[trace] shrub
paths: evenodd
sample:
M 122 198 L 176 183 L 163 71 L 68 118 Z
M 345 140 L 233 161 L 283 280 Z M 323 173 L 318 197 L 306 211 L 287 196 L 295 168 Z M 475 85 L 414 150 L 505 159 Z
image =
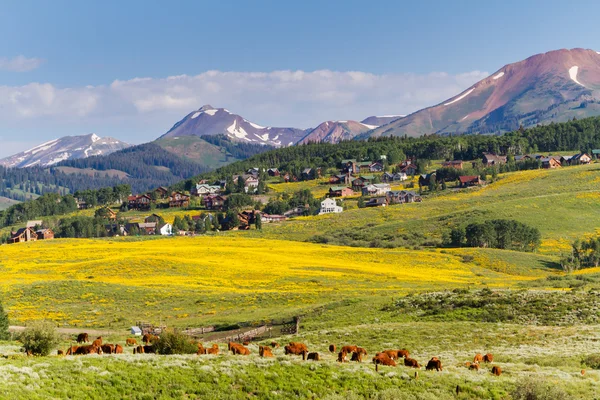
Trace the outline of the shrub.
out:
M 157 353 L 165 355 L 180 354 L 195 354 L 198 350 L 197 344 L 193 343 L 188 336 L 181 333 L 173 332 L 163 332 L 158 340 L 153 343 Z
M 39 321 L 32 324 L 25 329 L 20 336 L 20 340 L 23 344 L 25 351 L 34 355 L 47 356 L 55 347 L 59 342 L 57 333 L 53 323 L 46 321 Z
M 596 369 L 600 369 L 600 354 L 591 354 L 582 359 L 582 364 L 585 366 L 589 368 Z
M 570 398 L 564 390 L 549 382 L 546 382 L 538 379 L 530 378 L 526 378 L 519 381 L 511 394 L 514 400 L 561 400 Z
M 9 334 L 8 329 L 9 325 L 8 316 L 4 311 L 2 304 L 0 302 L 0 340 L 5 340 L 9 339 Z

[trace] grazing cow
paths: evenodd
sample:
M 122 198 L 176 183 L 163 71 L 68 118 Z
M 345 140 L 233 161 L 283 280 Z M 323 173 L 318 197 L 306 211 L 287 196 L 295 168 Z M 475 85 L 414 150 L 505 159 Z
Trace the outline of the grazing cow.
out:
M 91 345 L 78 346 L 73 354 L 79 355 L 96 354 L 101 354 L 103 353 L 101 347 L 100 347 L 93 344 Z
M 320 357 L 319 353 L 315 352 L 310 352 L 312 353 L 308 353 L 307 358 L 307 360 L 320 361 Z
M 136 339 L 132 338 L 127 338 L 126 341 L 126 345 L 129 346 L 137 346 L 137 342 Z
M 243 345 L 239 345 L 231 348 L 234 355 L 249 355 L 250 353 L 249 349 L 243 346 Z
M 379 365 L 392 366 L 396 367 L 396 362 L 387 355 L 387 354 L 383 352 L 381 353 L 377 353 L 375 357 L 372 360 L 374 364 Z
M 206 349 L 206 354 L 210 354 L 217 355 L 219 354 L 219 348 L 217 344 L 213 344 L 211 348 Z
M 271 342 L 271 344 L 270 344 L 272 348 L 278 348 L 280 347 L 279 343 L 275 342 Z
M 286 355 L 290 354 L 295 355 L 302 355 L 305 351 L 307 352 L 308 350 L 306 345 L 302 343 L 296 342 L 290 342 L 289 345 L 284 346 L 284 350 Z
M 500 366 L 493 366 L 491 372 L 492 374 L 496 376 L 500 376 L 502 374 L 502 370 Z
M 154 349 L 153 345 L 144 345 L 143 348 L 143 353 L 155 354 L 156 352 L 155 347 Z
M 398 350 L 398 358 L 408 358 L 410 356 L 409 351 L 405 349 L 400 349 L 402 350 Z
M 233 342 L 228 342 L 228 351 L 231 351 L 233 347 L 237 346 L 241 346 L 241 344 Z
M 245 346 L 247 346 L 251 343 L 248 341 L 244 341 L 243 344 Z
M 64 351 L 62 350 L 57 350 L 57 355 L 60 356 L 64 355 Z
M 114 354 L 122 354 L 123 352 L 123 347 L 121 345 L 117 344 L 115 345 Z
M 331 353 L 335 353 L 336 351 L 336 345 L 334 344 L 330 344 L 329 346 L 329 350 Z
M 351 356 L 351 361 L 360 362 L 362 362 L 362 353 L 360 352 L 353 352 Z
M 71 348 L 70 346 L 68 350 L 67 348 L 66 355 L 71 355 L 75 354 L 75 353 L 77 350 L 79 346 L 71 346 Z
M 442 364 L 440 360 L 436 357 L 434 357 L 427 363 L 426 368 L 426 370 L 431 370 L 442 371 Z
M 346 345 L 348 346 L 343 346 L 340 350 L 349 354 L 358 351 L 358 347 L 355 345 Z
M 142 336 L 142 340 L 145 345 L 149 345 L 152 342 L 158 339 L 158 336 L 156 336 L 152 334 L 147 333 Z
M 488 353 L 483 356 L 483 361 L 486 363 L 492 363 L 493 361 L 493 354 L 489 353 Z
M 404 365 L 408 367 L 416 368 L 420 368 L 420 366 L 417 361 L 417 360 L 409 357 L 404 359 Z
M 273 357 L 273 353 L 271 352 L 271 348 L 267 346 L 259 346 L 259 356 L 262 357 Z
M 77 342 L 78 344 L 85 343 L 89 342 L 89 338 L 87 333 L 80 333 L 77 337 Z
M 102 349 L 103 353 L 109 354 L 113 354 L 115 346 L 112 344 L 105 344 L 99 347 L 103 348 Z
M 367 352 L 364 348 L 358 347 L 357 348 L 356 352 L 364 356 L 367 356 Z
M 469 363 L 471 364 L 467 367 L 471 370 L 473 370 L 478 371 L 479 369 L 479 364 L 477 363 Z
M 398 359 L 399 358 L 398 354 L 398 350 L 385 350 L 381 353 L 384 353 L 390 358 L 394 360 Z
M 338 357 L 337 361 L 343 363 L 343 362 L 347 362 L 347 353 L 343 351 L 341 351 L 338 353 Z
M 101 336 L 99 337 L 92 342 L 92 345 L 95 346 L 99 347 L 102 346 L 102 338 Z
M 203 354 L 207 354 L 206 350 L 201 343 L 199 343 L 197 344 L 198 350 L 196 354 L 200 355 Z
M 482 354 L 478 353 L 477 353 L 474 358 L 473 363 L 479 363 L 483 361 L 483 357 Z
M 138 345 L 140 346 L 135 347 L 133 350 L 133 354 L 143 354 L 144 352 L 144 346 Z

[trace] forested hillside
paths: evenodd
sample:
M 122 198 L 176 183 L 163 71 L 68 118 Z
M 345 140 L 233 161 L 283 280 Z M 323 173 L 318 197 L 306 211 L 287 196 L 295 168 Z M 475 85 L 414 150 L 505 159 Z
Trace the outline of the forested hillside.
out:
M 320 143 L 282 148 L 260 154 L 243 161 L 234 163 L 217 170 L 208 175 L 224 177 L 255 167 L 277 167 L 281 170 L 297 174 L 303 169 L 309 167 L 336 167 L 341 159 L 377 160 L 384 154 L 390 164 L 396 163 L 408 156 L 429 160 L 451 159 L 471 160 L 478 158 L 485 152 L 515 155 L 529 153 L 579 150 L 587 152 L 600 148 L 600 116 L 585 119 L 534 127 L 529 129 L 521 129 L 501 135 L 469 135 L 447 136 L 431 135 L 418 138 L 383 137 L 366 141 L 346 141 L 338 144 Z

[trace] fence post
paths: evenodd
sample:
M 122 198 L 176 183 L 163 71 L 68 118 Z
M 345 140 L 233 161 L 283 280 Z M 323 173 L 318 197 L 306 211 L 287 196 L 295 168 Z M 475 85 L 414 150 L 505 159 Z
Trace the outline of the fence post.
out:
M 295 334 L 297 334 L 299 333 L 300 323 L 300 318 L 299 316 L 295 316 L 294 318 L 295 326 Z

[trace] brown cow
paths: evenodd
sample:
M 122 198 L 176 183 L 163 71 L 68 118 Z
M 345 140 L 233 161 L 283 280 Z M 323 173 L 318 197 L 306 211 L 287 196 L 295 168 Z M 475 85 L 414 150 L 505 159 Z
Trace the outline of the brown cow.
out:
M 213 344 L 211 348 L 206 349 L 206 354 L 210 354 L 217 355 L 219 354 L 219 348 L 217 344 Z
M 270 344 L 272 348 L 278 348 L 280 347 L 279 343 L 275 342 L 271 342 L 271 344 Z
M 126 341 L 126 345 L 129 346 L 137 346 L 137 342 L 136 339 L 132 338 L 127 338 Z
M 73 354 L 81 355 L 94 354 L 101 354 L 103 353 L 101 347 L 100 347 L 93 344 L 91 345 L 78 346 L 74 353 Z
M 390 358 L 394 360 L 398 359 L 399 358 L 398 354 L 398 350 L 385 350 L 381 353 L 384 353 Z
M 231 348 L 234 355 L 238 354 L 239 355 L 249 355 L 250 353 L 249 349 L 243 346 L 243 345 L 239 345 Z
M 479 363 L 483 361 L 483 357 L 482 354 L 478 353 L 474 356 L 473 363 Z
M 472 370 L 478 371 L 479 369 L 479 364 L 477 363 L 470 363 L 468 366 L 469 369 Z
M 358 351 L 358 347 L 355 345 L 346 345 L 348 346 L 343 346 L 340 350 L 349 354 Z
M 347 353 L 343 351 L 341 351 L 338 353 L 338 357 L 337 361 L 343 363 L 343 362 L 347 362 Z
M 290 354 L 295 355 L 301 355 L 306 351 L 308 351 L 307 347 L 305 344 L 297 342 L 290 342 L 289 345 L 284 346 L 285 353 L 286 355 Z
M 140 346 L 135 347 L 133 350 L 133 354 L 143 354 L 144 352 L 144 346 L 138 345 Z
M 117 344 L 115 345 L 114 354 L 122 354 L 123 352 L 123 347 L 121 345 Z
M 330 344 L 329 346 L 329 350 L 331 353 L 335 353 L 336 351 L 336 345 L 334 344 Z
M 362 353 L 360 352 L 353 352 L 351 356 L 351 361 L 360 362 L 362 362 Z
M 199 343 L 197 344 L 198 350 L 196 354 L 200 355 L 205 354 L 207 354 L 206 350 L 203 346 L 202 343 Z
M 245 346 L 247 346 L 251 343 L 248 341 L 244 341 L 243 344 Z
M 271 348 L 267 346 L 259 346 L 259 356 L 262 357 L 273 357 L 273 353 L 271 352 Z
M 149 333 L 147 333 L 142 336 L 142 340 L 145 345 L 149 345 L 152 342 L 158 339 L 158 338 L 159 337 Z
M 488 353 L 483 356 L 483 361 L 486 363 L 492 363 L 493 361 L 493 354 L 489 353 Z
M 402 350 L 398 350 L 398 358 L 406 358 L 410 357 L 409 351 L 405 349 L 400 349 Z
M 417 360 L 409 357 L 404 359 L 404 365 L 408 367 L 416 368 L 420 368 L 420 366 L 417 361 Z
M 78 344 L 85 343 L 89 342 L 89 338 L 87 333 L 80 333 L 77 337 L 77 342 Z
M 491 370 L 491 373 L 496 376 L 500 376 L 502 374 L 502 370 L 500 366 L 493 366 Z
M 75 354 L 75 353 L 79 346 L 72 346 L 68 348 L 65 354 L 67 355 L 71 355 Z
M 396 362 L 387 355 L 387 354 L 383 352 L 381 353 L 377 353 L 375 357 L 372 360 L 374 364 L 379 365 L 379 364 L 387 366 L 396 366 Z
M 103 353 L 108 354 L 113 354 L 115 346 L 112 344 L 105 344 L 99 347 L 103 348 L 102 349 Z
M 57 350 L 57 355 L 60 356 L 64 355 L 64 351 L 62 350 Z
M 92 342 L 92 345 L 95 346 L 99 347 L 102 346 L 102 338 L 101 336 L 99 337 Z
M 310 352 L 312 353 L 308 353 L 307 358 L 307 360 L 320 361 L 320 357 L 319 353 L 315 352 Z
M 147 353 L 154 354 L 156 353 L 155 347 L 154 349 L 153 345 L 144 345 L 143 348 L 143 353 L 149 354 Z
M 440 360 L 436 357 L 434 357 L 427 363 L 426 368 L 426 370 L 431 370 L 442 371 L 442 364 Z
M 362 355 L 365 356 L 367 356 L 368 355 L 366 350 L 364 348 L 358 347 L 357 348 L 357 352 Z

